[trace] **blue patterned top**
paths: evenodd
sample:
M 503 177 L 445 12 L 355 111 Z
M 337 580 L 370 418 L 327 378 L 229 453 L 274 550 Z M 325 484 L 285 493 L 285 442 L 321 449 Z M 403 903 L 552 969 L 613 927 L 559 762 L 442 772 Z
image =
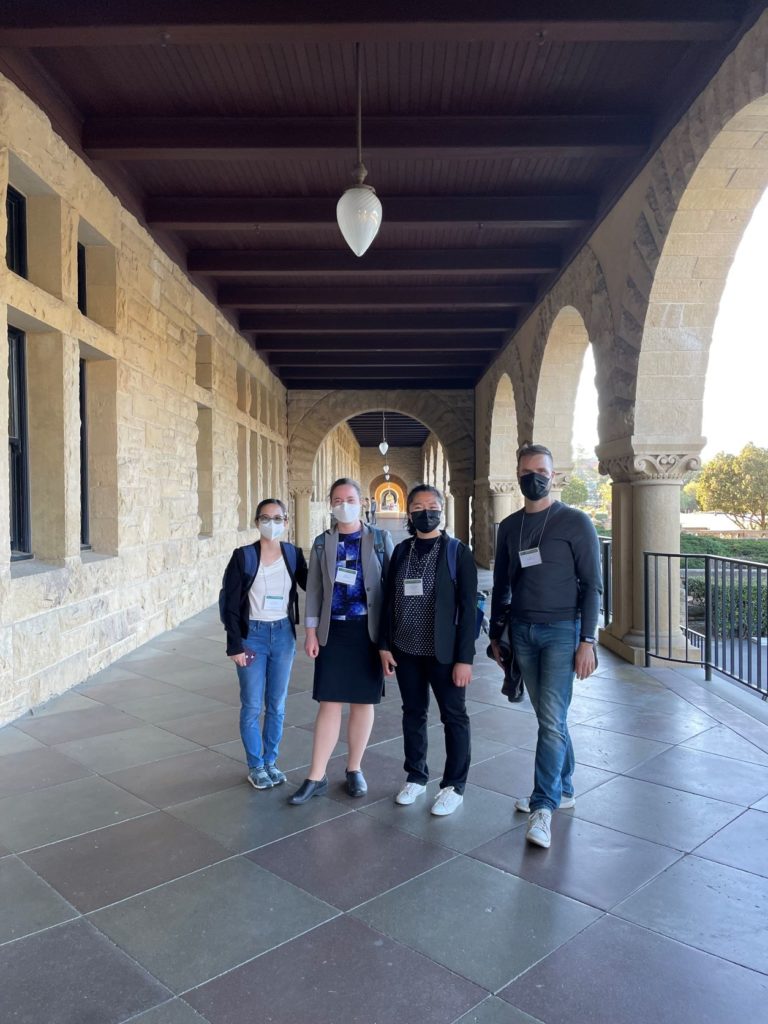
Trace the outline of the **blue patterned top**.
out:
M 360 554 L 362 531 L 349 534 L 338 534 L 337 558 L 336 565 L 356 570 L 356 579 L 353 585 L 334 582 L 331 613 L 331 619 L 342 619 L 359 618 L 367 615 L 367 600 Z

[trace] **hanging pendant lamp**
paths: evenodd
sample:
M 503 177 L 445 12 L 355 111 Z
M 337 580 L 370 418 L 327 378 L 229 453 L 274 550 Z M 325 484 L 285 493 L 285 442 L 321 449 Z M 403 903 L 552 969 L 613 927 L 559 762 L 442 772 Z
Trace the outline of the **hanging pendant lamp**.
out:
M 353 172 L 356 179 L 356 185 L 347 188 L 337 203 L 337 222 L 343 237 L 356 256 L 361 257 L 371 245 L 379 230 L 382 220 L 382 207 L 373 187 L 363 184 L 368 172 L 362 161 L 361 124 L 362 90 L 361 77 L 360 44 L 356 42 L 357 102 L 357 164 Z
M 382 456 L 386 454 L 389 448 L 388 443 L 386 439 L 385 416 L 385 412 L 383 410 L 382 415 L 382 441 L 379 443 L 378 448 Z
M 389 470 L 390 468 L 388 464 L 384 464 L 383 467 L 383 472 L 385 473 L 389 473 Z

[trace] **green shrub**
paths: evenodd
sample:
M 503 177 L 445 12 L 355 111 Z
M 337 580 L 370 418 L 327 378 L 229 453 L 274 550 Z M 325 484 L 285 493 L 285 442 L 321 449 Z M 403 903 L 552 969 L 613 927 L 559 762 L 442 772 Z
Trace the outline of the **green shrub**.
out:
M 751 635 L 757 635 L 757 621 L 758 584 L 754 582 L 748 586 L 744 581 L 740 586 L 736 582 L 732 588 L 729 582 L 718 586 L 716 595 L 713 588 L 712 628 L 718 633 L 724 631 L 729 634 L 733 631 L 735 635 L 745 638 L 750 635 L 748 614 L 750 606 L 752 611 L 752 626 Z M 687 591 L 692 613 L 697 617 L 704 618 L 706 590 L 704 577 L 689 578 Z M 768 636 L 768 582 L 761 585 L 761 621 L 760 636 Z

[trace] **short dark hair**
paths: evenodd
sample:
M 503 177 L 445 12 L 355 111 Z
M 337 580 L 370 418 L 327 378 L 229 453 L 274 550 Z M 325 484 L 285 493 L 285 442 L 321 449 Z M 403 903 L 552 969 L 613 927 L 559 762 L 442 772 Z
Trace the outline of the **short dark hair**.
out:
M 287 519 L 288 513 L 286 505 L 281 499 L 270 497 L 271 498 L 266 498 L 259 502 L 256 509 L 254 520 L 255 523 L 261 514 L 263 508 L 270 504 L 276 504 L 281 508 L 284 515 Z
M 554 459 L 551 450 L 544 445 L 532 443 L 526 443 L 520 447 L 517 453 L 517 466 L 519 467 L 522 458 L 532 455 L 543 455 L 547 456 L 554 466 Z
M 334 492 L 339 486 L 350 486 L 354 488 L 357 493 L 360 500 L 362 501 L 362 494 L 360 484 L 354 479 L 343 477 L 334 481 L 330 488 L 329 495 L 329 501 L 332 501 Z
M 407 516 L 407 512 L 416 494 L 424 492 L 431 494 L 438 499 L 443 507 L 445 506 L 445 501 L 443 493 L 435 487 L 426 483 L 422 483 L 415 486 L 409 491 L 406 502 L 406 519 L 405 526 L 408 533 L 412 536 L 416 536 L 416 529 L 411 520 Z

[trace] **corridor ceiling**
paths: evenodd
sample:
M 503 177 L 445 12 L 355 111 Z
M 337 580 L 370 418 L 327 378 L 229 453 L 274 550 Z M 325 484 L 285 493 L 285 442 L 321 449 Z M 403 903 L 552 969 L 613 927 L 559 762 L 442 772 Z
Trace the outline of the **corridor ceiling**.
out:
M 60 133 L 242 331 L 288 388 L 466 388 L 474 385 L 505 341 L 526 316 L 765 5 L 764 0 L 537 0 L 525 4 L 498 0 L 351 3 L 347 0 L 82 0 L 59 2 L 0 0 L 0 69 L 42 106 Z M 383 208 L 383 226 L 371 249 L 359 260 L 347 248 L 336 225 L 335 207 L 355 164 L 355 43 L 360 42 L 363 73 L 363 157 Z

